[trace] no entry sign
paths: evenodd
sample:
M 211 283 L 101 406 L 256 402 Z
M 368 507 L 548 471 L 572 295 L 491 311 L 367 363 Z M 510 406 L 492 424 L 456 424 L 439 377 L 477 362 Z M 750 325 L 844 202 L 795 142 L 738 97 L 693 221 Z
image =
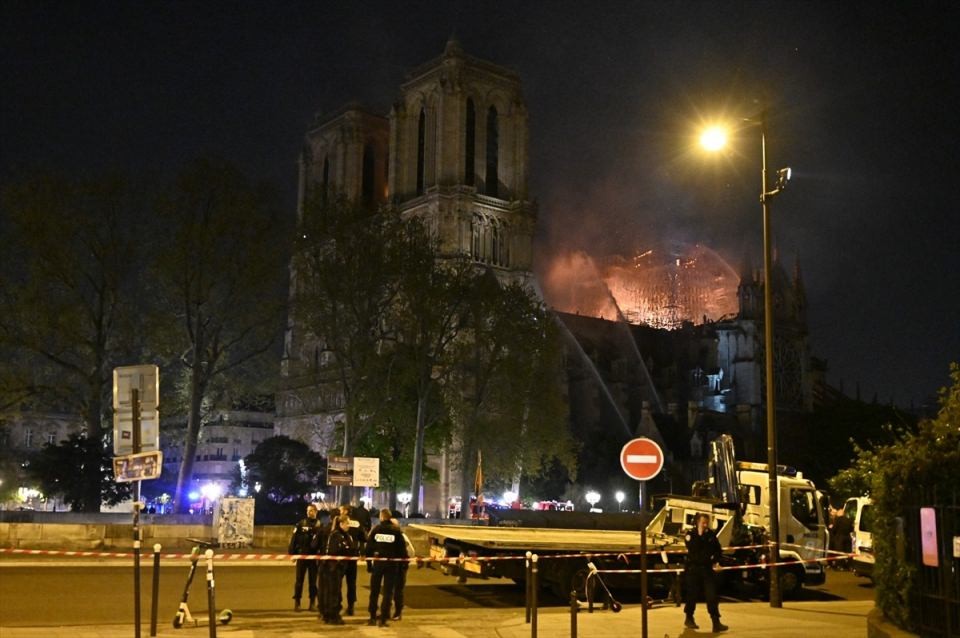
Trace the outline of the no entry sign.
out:
M 658 475 L 663 465 L 663 452 L 659 445 L 651 439 L 640 437 L 630 441 L 622 448 L 620 458 L 622 468 L 627 475 L 635 480 L 644 481 L 651 479 Z

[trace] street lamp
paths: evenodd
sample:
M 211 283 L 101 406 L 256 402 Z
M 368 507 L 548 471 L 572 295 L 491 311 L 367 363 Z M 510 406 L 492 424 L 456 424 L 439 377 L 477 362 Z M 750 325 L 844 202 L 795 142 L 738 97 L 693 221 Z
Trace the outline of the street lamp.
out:
M 585 498 L 591 507 L 591 512 L 596 511 L 596 505 L 601 499 L 601 495 L 597 492 L 592 490 L 585 493 Z
M 618 504 L 618 511 L 622 511 L 622 503 L 625 499 L 625 495 L 623 491 L 616 491 L 615 498 Z
M 782 607 L 782 599 L 776 563 L 779 559 L 780 542 L 779 535 L 779 493 L 777 481 L 777 455 L 775 393 L 773 361 L 774 355 L 772 285 L 772 262 L 770 201 L 786 187 L 792 172 L 789 167 L 778 170 L 776 184 L 772 190 L 768 190 L 766 138 L 766 111 L 757 119 L 752 118 L 745 121 L 759 124 L 761 133 L 761 187 L 760 200 L 762 207 L 764 263 L 764 345 L 765 355 L 767 450 L 769 485 L 769 503 L 770 507 L 769 526 L 772 543 L 771 560 L 769 569 L 770 585 L 770 607 Z M 701 143 L 707 150 L 717 151 L 726 144 L 726 135 L 722 128 L 716 126 L 706 130 L 701 137 Z

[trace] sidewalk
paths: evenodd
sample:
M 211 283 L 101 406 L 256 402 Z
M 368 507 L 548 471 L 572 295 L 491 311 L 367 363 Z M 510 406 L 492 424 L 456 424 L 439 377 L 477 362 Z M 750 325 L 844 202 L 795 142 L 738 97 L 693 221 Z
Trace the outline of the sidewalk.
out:
M 722 635 L 764 638 L 774 636 L 778 638 L 812 638 L 819 636 L 865 637 L 867 633 L 867 615 L 874 605 L 873 601 L 785 602 L 782 609 L 771 608 L 768 603 L 755 602 L 749 603 L 721 604 L 722 622 L 731 628 Z M 589 613 L 583 612 L 578 615 L 578 638 L 605 638 L 612 635 L 639 636 L 641 625 L 641 610 L 636 606 L 617 614 L 607 611 Z M 684 616 L 681 607 L 668 606 L 648 610 L 648 637 L 653 638 L 669 638 L 720 635 L 710 632 L 711 622 L 702 603 L 696 615 L 700 630 L 684 629 L 683 624 Z M 570 636 L 570 611 L 557 608 L 538 614 L 538 636 L 556 638 Z M 530 626 L 521 621 L 497 627 L 497 635 L 501 638 L 527 638 L 531 636 Z
M 368 627 L 359 621 L 340 627 L 330 627 L 278 618 L 237 618 L 228 626 L 218 626 L 216 633 L 224 638 L 316 638 L 333 635 L 387 638 L 422 636 L 437 638 L 491 637 L 504 638 L 527 638 L 531 636 L 531 626 L 525 623 L 522 610 L 505 610 L 494 619 L 491 615 L 495 610 L 483 609 L 474 626 L 464 629 L 462 610 L 454 612 L 457 616 L 411 609 L 404 612 L 404 621 L 391 623 L 389 628 Z M 873 607 L 873 601 L 832 601 L 819 602 L 785 603 L 783 609 L 772 609 L 765 603 L 721 604 L 722 619 L 731 629 L 723 635 L 752 637 L 809 638 L 820 636 L 866 637 L 867 633 L 867 614 Z M 578 616 L 578 638 L 606 638 L 610 636 L 640 636 L 641 609 L 631 606 L 617 615 L 609 611 L 581 612 Z M 134 633 L 131 625 L 112 625 L 47 627 L 0 627 L 0 638 L 130 638 Z M 648 610 L 648 637 L 655 638 L 713 636 L 705 609 L 699 609 L 697 617 L 701 630 L 684 629 L 682 609 L 671 606 Z M 565 638 L 570 636 L 570 615 L 568 610 L 558 607 L 541 610 L 538 616 L 538 638 Z M 174 630 L 166 617 L 157 630 L 160 638 L 196 638 L 208 635 L 206 624 Z M 141 637 L 149 637 L 149 626 L 144 624 Z

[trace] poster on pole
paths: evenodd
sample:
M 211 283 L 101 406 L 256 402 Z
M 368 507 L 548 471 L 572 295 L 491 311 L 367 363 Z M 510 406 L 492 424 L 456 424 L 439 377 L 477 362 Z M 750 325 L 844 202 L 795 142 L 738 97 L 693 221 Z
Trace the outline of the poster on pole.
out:
M 254 533 L 254 498 L 245 498 L 225 497 L 220 499 L 214 511 L 214 526 L 217 530 L 217 539 L 220 548 L 246 548 L 252 545 Z
M 352 485 L 353 477 L 353 457 L 346 457 L 332 456 L 328 458 L 327 471 L 327 486 L 348 486 Z
M 114 477 L 116 482 L 129 482 L 155 479 L 159 477 L 162 470 L 163 456 L 161 450 L 141 453 L 118 456 L 113 458 Z
M 354 457 L 353 462 L 353 486 L 364 487 L 379 487 L 379 469 L 380 459 L 373 457 Z

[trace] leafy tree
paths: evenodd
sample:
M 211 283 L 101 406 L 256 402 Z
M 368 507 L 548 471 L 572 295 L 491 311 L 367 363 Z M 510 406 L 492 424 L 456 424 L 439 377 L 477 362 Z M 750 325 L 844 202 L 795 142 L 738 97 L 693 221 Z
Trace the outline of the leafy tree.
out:
M 467 328 L 457 343 L 454 382 L 449 385 L 446 393 L 453 408 L 460 451 L 461 499 L 466 504 L 473 490 L 478 449 L 483 453 L 485 476 L 498 477 L 508 485 L 516 478 L 541 476 L 556 461 L 573 477 L 577 471 L 572 439 L 567 426 L 567 409 L 563 397 L 561 348 L 555 326 L 542 304 L 530 290 L 518 284 L 501 286 L 491 272 L 476 278 L 463 318 Z
M 160 321 L 155 333 L 165 340 L 167 352 L 175 353 L 185 372 L 185 388 L 187 424 L 175 498 L 175 510 L 182 513 L 188 506 L 185 494 L 192 472 L 205 404 L 218 382 L 271 359 L 282 324 L 282 290 L 284 255 L 277 247 L 283 240 L 275 194 L 264 186 L 252 184 L 231 164 L 213 160 L 199 160 L 187 168 L 161 204 L 159 218 L 166 231 L 164 244 L 156 259 Z M 163 325 L 177 328 L 179 334 L 164 333 Z
M 421 224 L 411 222 L 407 227 L 403 256 L 399 265 L 400 284 L 396 302 L 387 323 L 396 331 L 396 344 L 407 359 L 416 399 L 416 416 L 410 490 L 412 496 L 409 512 L 420 513 L 420 490 L 423 480 L 426 435 L 429 426 L 448 421 L 446 403 L 440 400 L 443 387 L 454 369 L 454 343 L 465 327 L 463 315 L 478 272 L 474 264 L 462 258 L 439 261 L 440 254 L 434 239 Z
M 398 256 L 402 241 L 403 222 L 393 215 L 375 215 L 367 208 L 352 203 L 342 196 L 317 192 L 306 200 L 298 232 L 292 269 L 293 304 L 292 319 L 304 327 L 306 347 L 314 347 L 313 362 L 306 370 L 312 390 L 335 388 L 325 394 L 337 396 L 343 408 L 341 453 L 345 456 L 354 455 L 356 442 L 367 435 L 372 423 L 368 413 L 383 403 L 382 384 L 385 378 L 392 381 L 389 371 L 392 359 L 386 356 L 385 344 L 390 338 L 389 327 L 384 320 L 396 298 L 398 287 Z
M 873 542 L 876 560 L 874 577 L 877 584 L 876 602 L 887 617 L 901 627 L 915 628 L 920 618 L 914 590 L 917 578 L 917 567 L 912 561 L 915 557 L 901 555 L 897 548 L 899 535 L 898 520 L 914 511 L 920 496 L 933 487 L 941 494 L 960 493 L 960 418 L 960 367 L 955 363 L 950 366 L 951 386 L 942 389 L 940 393 L 941 408 L 936 418 L 922 421 L 916 431 L 899 430 L 893 443 L 866 449 L 860 449 L 852 467 L 840 472 L 830 483 L 837 490 L 853 490 L 850 495 L 869 494 L 873 500 L 874 514 Z
M 138 265 L 134 241 L 136 209 L 130 189 L 118 178 L 76 179 L 40 172 L 5 186 L 2 203 L 10 233 L 0 262 L 0 306 L 0 346 L 10 366 L 4 369 L 2 382 L 7 406 L 28 402 L 39 407 L 74 410 L 80 414 L 89 440 L 101 445 L 110 429 L 104 422 L 108 412 L 113 367 L 128 358 L 133 349 L 122 338 L 132 336 L 132 303 Z M 73 476 L 83 497 L 72 498 L 76 510 L 99 511 L 102 491 L 113 482 L 104 483 L 98 455 L 79 460 Z M 77 447 L 77 451 L 93 454 L 95 446 Z
M 323 490 L 326 482 L 326 459 L 303 443 L 284 436 L 275 436 L 260 442 L 254 451 L 244 458 L 245 475 L 241 476 L 238 468 L 234 483 L 234 490 L 243 489 L 254 495 L 259 518 L 263 520 L 287 520 L 302 513 L 309 493 Z M 258 492 L 255 488 L 257 484 L 261 485 Z
M 65 440 L 57 444 L 45 444 L 43 448 L 31 458 L 26 471 L 28 478 L 36 481 L 45 496 L 59 496 L 75 510 L 83 510 L 87 496 L 85 483 L 82 478 L 88 476 L 87 465 L 91 463 L 95 464 L 93 468 L 98 476 L 98 486 L 102 485 L 101 496 L 104 503 L 114 505 L 130 497 L 130 488 L 128 483 L 118 483 L 113 480 L 112 455 L 103 442 L 74 432 Z

